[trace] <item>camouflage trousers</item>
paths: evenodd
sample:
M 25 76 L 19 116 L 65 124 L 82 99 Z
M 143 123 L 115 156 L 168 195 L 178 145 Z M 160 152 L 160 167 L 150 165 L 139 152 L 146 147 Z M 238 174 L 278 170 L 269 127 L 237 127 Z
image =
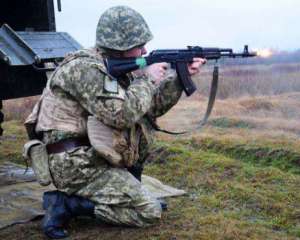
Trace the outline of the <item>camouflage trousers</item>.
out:
M 111 167 L 105 160 L 99 157 L 93 148 L 85 147 L 80 147 L 71 151 L 49 155 L 49 165 L 54 184 L 58 190 L 63 191 L 69 194 L 75 194 L 93 201 L 95 205 L 95 216 L 105 222 L 118 225 L 141 227 L 147 227 L 157 222 L 161 216 L 161 208 L 159 202 L 150 194 L 148 190 L 144 188 L 140 182 L 127 171 L 127 169 Z

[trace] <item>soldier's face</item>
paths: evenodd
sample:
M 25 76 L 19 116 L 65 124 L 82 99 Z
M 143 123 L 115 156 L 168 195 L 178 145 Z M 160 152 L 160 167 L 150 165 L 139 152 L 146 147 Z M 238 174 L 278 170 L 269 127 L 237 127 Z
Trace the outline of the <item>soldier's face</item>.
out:
M 147 53 L 147 51 L 145 47 L 145 45 L 141 45 L 143 46 L 138 46 L 129 50 L 125 51 L 123 55 L 125 57 L 140 57 L 145 54 Z

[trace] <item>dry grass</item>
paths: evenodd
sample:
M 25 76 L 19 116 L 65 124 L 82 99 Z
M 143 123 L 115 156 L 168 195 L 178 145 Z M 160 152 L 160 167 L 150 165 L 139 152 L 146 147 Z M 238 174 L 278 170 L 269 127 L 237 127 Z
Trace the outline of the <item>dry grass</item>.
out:
M 214 112 L 218 115 L 222 115 L 223 111 L 227 114 L 229 110 L 230 114 L 235 115 L 235 111 L 241 112 L 245 110 L 258 113 L 258 107 L 263 115 L 264 110 L 268 111 L 282 104 L 277 102 L 288 101 L 289 106 L 285 114 L 286 118 L 295 117 L 299 118 L 300 112 L 295 112 L 295 107 L 298 108 L 300 101 L 297 102 L 300 98 L 297 94 L 288 94 L 284 99 L 281 97 L 277 99 L 273 97 L 273 102 L 268 101 L 256 97 L 261 96 L 270 96 L 300 91 L 300 64 L 274 64 L 270 65 L 252 65 L 230 66 L 220 66 L 220 80 L 217 98 L 227 101 L 219 101 L 218 104 L 222 104 L 226 108 L 217 108 Z M 31 97 L 4 101 L 3 111 L 5 115 L 5 120 L 19 120 L 23 121 L 28 115 L 33 107 L 39 96 Z M 198 103 L 193 100 L 205 100 L 209 93 L 210 83 L 212 72 L 212 66 L 205 66 L 201 74 L 193 79 L 198 87 L 198 92 L 187 99 L 183 96 L 183 99 L 191 102 L 184 102 L 191 106 Z M 185 113 L 185 109 L 179 106 L 179 109 L 183 111 L 183 116 Z M 236 98 L 238 98 L 239 106 L 236 105 L 237 101 Z M 281 113 L 284 112 L 284 109 L 280 109 Z M 231 109 L 228 109 L 231 104 Z M 249 97 L 255 97 L 253 99 Z M 244 109 L 238 109 L 239 107 Z M 274 117 L 278 117 L 276 114 Z
M 266 95 L 269 96 L 292 92 L 300 92 L 300 64 L 291 64 L 254 65 L 228 66 L 220 66 L 220 80 L 218 92 L 218 99 L 235 98 Z M 32 108 L 38 97 L 30 97 L 4 101 L 4 111 L 6 120 L 24 120 Z M 212 66 L 207 66 L 202 69 L 201 74 L 193 79 L 198 87 L 198 92 L 188 99 L 190 100 L 195 100 L 202 99 L 208 95 L 212 76 Z
M 270 65 L 252 65 L 230 66 L 220 66 L 220 81 L 218 93 L 218 98 L 222 99 L 245 96 L 274 95 L 280 94 L 288 92 L 300 91 L 300 64 L 274 64 Z M 212 66 L 205 67 L 200 75 L 193 80 L 197 83 L 200 95 L 208 96 L 210 84 L 212 76 Z
M 300 93 L 286 93 L 281 95 L 250 97 L 243 97 L 236 99 L 232 98 L 223 100 L 217 100 L 209 123 L 213 123 L 216 119 L 232 121 L 238 121 L 246 125 L 248 124 L 250 129 L 247 131 L 271 131 L 278 132 L 282 131 L 292 135 L 300 136 Z M 200 98 L 196 100 L 185 99 L 179 102 L 169 113 L 162 117 L 159 121 L 162 126 L 166 126 L 170 129 L 175 130 L 192 129 L 196 127 L 204 113 L 206 109 L 206 98 Z
M 33 108 L 34 104 L 35 104 L 39 97 L 38 96 L 34 96 L 32 97 L 31 97 L 15 99 L 4 101 L 3 106 L 3 110 L 5 118 L 4 117 L 5 121 L 14 120 L 18 120 L 23 122 L 25 119 L 30 113 Z

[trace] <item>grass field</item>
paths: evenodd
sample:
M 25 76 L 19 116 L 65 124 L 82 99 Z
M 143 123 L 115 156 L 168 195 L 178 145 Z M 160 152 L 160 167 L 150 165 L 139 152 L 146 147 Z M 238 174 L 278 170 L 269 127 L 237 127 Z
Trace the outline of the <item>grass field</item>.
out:
M 295 64 L 284 66 L 243 66 L 240 72 L 232 67 L 223 70 L 223 81 L 228 81 L 220 90 L 224 92 L 218 99 L 210 120 L 206 128 L 198 131 L 193 131 L 205 111 L 206 98 L 197 93 L 190 98 L 183 98 L 170 112 L 159 120 L 160 126 L 173 130 L 192 129 L 192 134 L 176 137 L 158 133 L 156 142 L 149 157 L 145 173 L 155 177 L 170 185 L 187 190 L 187 196 L 168 199 L 169 208 L 158 225 L 147 229 L 140 229 L 113 227 L 84 219 L 72 221 L 69 229 L 73 239 L 122 239 L 126 240 L 149 239 L 153 240 L 162 239 L 170 240 L 189 239 L 228 240 L 259 239 L 283 240 L 300 239 L 300 91 L 299 67 Z M 26 140 L 25 133 L 20 120 L 11 120 L 4 123 L 5 135 L 1 137 L 0 152 L 0 161 L 11 161 L 22 163 L 20 152 L 21 146 Z M 0 231 L 0 239 L 44 239 L 40 226 L 40 219 L 31 223 L 17 225 Z M 250 77 L 248 72 L 257 71 L 256 78 L 248 87 L 241 83 Z M 197 85 L 203 83 L 200 93 L 208 86 L 204 79 L 197 79 Z M 15 106 L 14 102 L 5 103 L 5 112 L 10 111 L 10 104 Z M 252 94 L 254 88 L 260 89 L 260 93 Z M 279 91 L 278 84 L 283 84 L 284 88 Z M 265 84 L 264 91 L 257 84 Z M 209 73 L 204 71 L 204 78 L 209 77 Z M 265 83 L 260 83 L 257 79 L 265 79 Z M 14 119 L 12 112 L 8 119 Z M 280 72 L 281 76 L 277 77 L 276 71 Z M 236 90 L 236 85 L 244 87 L 239 87 L 240 91 Z M 268 72 L 274 74 L 269 77 Z M 270 85 L 268 81 L 274 81 Z

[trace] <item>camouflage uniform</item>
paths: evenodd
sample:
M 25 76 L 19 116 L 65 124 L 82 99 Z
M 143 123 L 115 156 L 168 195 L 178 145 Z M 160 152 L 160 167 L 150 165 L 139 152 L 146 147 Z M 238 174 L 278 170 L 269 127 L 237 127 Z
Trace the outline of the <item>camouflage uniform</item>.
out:
M 72 137 L 86 136 L 87 134 L 84 124 L 80 132 L 69 131 L 60 128 L 55 119 L 64 119 L 68 104 L 73 103 L 79 105 L 80 111 L 75 112 L 75 117 L 80 121 L 86 122 L 89 115 L 95 116 L 101 122 L 113 129 L 125 131 L 127 138 L 127 148 L 122 149 L 122 153 L 127 152 L 133 153 L 133 164 L 143 164 L 149 146 L 153 140 L 153 130 L 149 121 L 149 117 L 154 119 L 164 114 L 179 100 L 182 90 L 173 70 L 170 70 L 165 80 L 161 82 L 160 86 L 155 86 L 151 79 L 145 75 L 132 77 L 128 76 L 124 79 L 113 79 L 106 72 L 101 54 L 95 50 L 82 50 L 68 56 L 48 81 L 48 87 L 54 95 L 61 103 L 49 112 L 47 105 L 42 103 L 37 129 L 43 132 L 43 141 L 48 144 Z M 91 147 L 76 147 L 70 151 L 49 155 L 49 166 L 53 181 L 58 190 L 71 194 L 75 194 L 91 200 L 95 205 L 95 213 L 97 217 L 106 222 L 122 225 L 144 227 L 155 223 L 161 216 L 161 209 L 160 205 L 133 175 L 129 173 L 125 167 L 117 168 L 112 166 Z M 42 124 L 44 116 L 48 119 L 48 127 Z M 114 90 L 106 86 L 107 81 L 113 86 Z M 147 39 L 152 38 L 151 34 L 147 34 Z M 104 36 L 110 33 L 105 32 L 100 34 Z M 130 85 L 121 84 L 130 81 Z M 137 36 L 142 33 L 137 32 Z

